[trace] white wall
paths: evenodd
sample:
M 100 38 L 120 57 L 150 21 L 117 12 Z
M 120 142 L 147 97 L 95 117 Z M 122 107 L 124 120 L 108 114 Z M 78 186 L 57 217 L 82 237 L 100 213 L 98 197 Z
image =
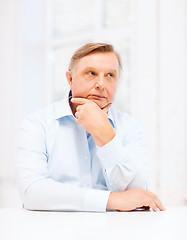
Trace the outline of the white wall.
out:
M 50 25 L 48 25 L 48 0 L 33 0 L 31 1 L 22 1 L 20 5 L 21 42 L 21 85 L 22 89 L 21 114 L 23 118 L 32 112 L 37 110 L 43 107 L 51 101 L 52 97 L 52 86 L 51 75 L 50 70 L 48 64 L 49 60 L 48 55 L 49 55 L 48 42 L 48 34 Z
M 162 196 L 166 199 L 176 204 L 185 202 L 183 196 L 187 196 L 187 163 L 186 165 L 187 157 L 187 0 L 165 0 L 160 2 L 159 23 L 159 83 L 158 96 L 159 110 L 157 118 L 158 118 L 159 143 L 158 147 L 159 157 L 159 186 Z
M 158 103 L 157 92 L 158 70 L 158 49 L 157 44 L 158 36 L 158 31 L 157 27 L 158 21 L 157 15 L 158 9 L 157 0 L 142 0 L 140 1 L 136 0 L 136 10 L 135 14 L 136 18 L 134 29 L 134 43 L 133 64 L 133 68 L 132 73 L 133 73 L 131 93 L 131 101 L 132 109 L 131 111 L 133 116 L 140 121 L 145 131 L 148 147 L 149 160 L 150 170 L 150 189 L 155 192 L 158 192 L 157 184 L 158 164 L 158 159 L 157 152 L 158 154 L 157 143 L 158 145 L 157 136 L 157 125 Z
M 16 150 L 15 144 L 16 140 L 16 135 L 17 127 L 19 123 L 20 119 L 20 96 L 21 92 L 20 69 L 20 24 L 19 20 L 20 12 L 20 2 L 17 0 L 1 0 L 0 3 L 0 69 L 0 113 L 1 111 L 0 123 L 0 181 L 4 178 L 12 178 L 14 175 L 14 166 Z
M 158 193 L 163 201 L 170 205 L 181 204 L 185 204 L 187 197 L 187 107 L 187 2 L 184 0 L 142 0 L 140 1 L 136 0 L 136 7 L 135 43 L 134 56 L 134 74 L 131 91 L 132 103 L 132 113 L 143 125 L 146 133 L 148 145 L 151 171 L 150 175 L 151 183 L 151 189 Z
M 18 206 L 20 205 L 18 194 L 14 187 L 12 187 L 14 181 L 15 183 L 15 170 L 16 142 L 17 129 L 20 121 L 20 99 L 21 91 L 20 68 L 21 70 L 20 61 L 20 24 L 19 20 L 20 14 L 20 0 L 0 0 L 0 207 L 5 206 Z

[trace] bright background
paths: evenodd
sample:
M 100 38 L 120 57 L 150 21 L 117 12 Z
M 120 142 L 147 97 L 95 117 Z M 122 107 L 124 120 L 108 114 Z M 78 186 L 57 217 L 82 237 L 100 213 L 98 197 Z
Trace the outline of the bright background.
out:
M 187 0 L 181 0 L 37 0 L 0 0 L 0 207 L 16 207 L 21 205 L 16 186 L 15 175 L 17 129 L 26 115 L 63 97 L 68 88 L 65 77 L 65 73 L 72 53 L 83 44 L 90 42 L 105 42 L 113 44 L 122 57 L 123 69 L 115 104 L 122 111 L 127 111 L 143 125 L 147 139 L 149 154 L 150 176 L 150 183 L 151 191 L 155 192 L 166 205 L 187 205 Z

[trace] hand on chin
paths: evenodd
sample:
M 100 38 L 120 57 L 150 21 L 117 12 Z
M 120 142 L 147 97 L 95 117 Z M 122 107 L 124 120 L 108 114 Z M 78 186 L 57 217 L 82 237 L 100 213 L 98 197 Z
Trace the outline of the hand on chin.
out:
M 86 98 L 89 100 L 95 103 L 102 109 L 109 104 L 107 102 L 106 99 L 104 102 L 104 99 L 98 99 L 90 98 Z

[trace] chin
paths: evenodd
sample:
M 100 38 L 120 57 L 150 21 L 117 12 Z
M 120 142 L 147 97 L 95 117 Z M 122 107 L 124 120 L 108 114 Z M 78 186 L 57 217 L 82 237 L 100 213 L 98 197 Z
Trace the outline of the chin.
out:
M 96 103 L 101 109 L 105 107 L 107 104 L 108 103 L 101 103 L 96 100 L 90 100 Z

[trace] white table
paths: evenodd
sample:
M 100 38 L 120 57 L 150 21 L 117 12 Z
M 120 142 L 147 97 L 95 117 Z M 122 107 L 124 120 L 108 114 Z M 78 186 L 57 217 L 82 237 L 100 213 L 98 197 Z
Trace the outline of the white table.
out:
M 108 212 L 104 213 L 82 212 L 53 212 L 31 211 L 20 209 L 0 209 L 0 240 L 46 240 L 51 239 L 49 240 L 84 239 L 106 240 L 113 239 L 115 240 L 120 239 L 137 239 L 152 240 L 156 239 L 177 240 L 187 240 L 187 207 L 171 207 L 163 212 L 142 211 L 122 212 Z

